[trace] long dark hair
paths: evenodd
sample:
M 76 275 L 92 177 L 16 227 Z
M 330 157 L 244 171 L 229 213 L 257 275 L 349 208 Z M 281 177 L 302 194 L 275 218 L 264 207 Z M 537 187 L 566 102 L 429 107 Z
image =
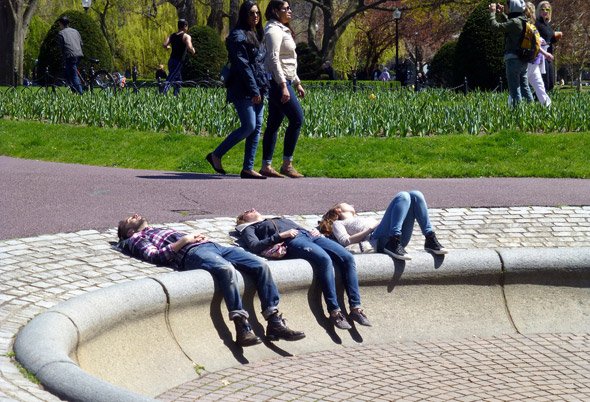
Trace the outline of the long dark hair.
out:
M 259 15 L 260 18 L 253 31 L 252 30 L 249 24 L 249 14 L 251 10 L 254 6 L 258 7 L 260 13 L 260 9 L 256 2 L 250 0 L 246 0 L 241 6 L 239 10 L 238 20 L 236 24 L 236 29 L 241 29 L 245 31 L 249 40 L 257 44 L 261 42 L 264 36 L 264 30 L 262 24 L 262 20 L 261 15 Z M 254 35 L 249 34 L 253 33 Z
M 268 5 L 265 11 L 265 17 L 267 21 L 275 20 L 280 22 L 278 15 L 279 10 L 285 6 L 286 4 L 290 6 L 289 0 L 271 0 Z M 291 29 L 290 24 L 285 24 L 289 29 L 293 38 L 295 38 L 295 35 L 293 29 Z

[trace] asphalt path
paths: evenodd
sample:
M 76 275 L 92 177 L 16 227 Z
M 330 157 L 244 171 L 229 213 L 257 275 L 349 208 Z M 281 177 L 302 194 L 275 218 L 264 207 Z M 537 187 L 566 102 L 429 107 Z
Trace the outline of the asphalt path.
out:
M 165 223 L 223 216 L 235 216 L 242 211 L 253 207 L 265 214 L 321 214 L 335 203 L 344 201 L 355 205 L 357 211 L 383 211 L 397 191 L 416 189 L 424 193 L 430 207 L 439 208 L 464 207 L 482 207 L 590 205 L 590 180 L 576 179 L 500 178 L 450 179 L 334 179 L 324 178 L 245 180 L 236 175 L 226 175 L 123 169 L 25 160 L 0 156 L 0 240 L 90 229 L 101 230 L 115 227 L 119 220 L 136 212 L 148 218 L 152 223 Z

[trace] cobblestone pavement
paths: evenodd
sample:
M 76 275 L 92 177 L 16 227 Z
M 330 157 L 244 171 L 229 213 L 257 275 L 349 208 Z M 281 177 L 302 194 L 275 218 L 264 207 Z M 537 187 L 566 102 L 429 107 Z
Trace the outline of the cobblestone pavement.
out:
M 434 401 L 507 401 L 524 400 L 547 401 L 556 400 L 577 401 L 590 400 L 590 334 L 538 334 L 533 336 L 509 335 L 486 339 L 476 338 L 443 342 L 424 342 L 375 345 L 312 353 L 305 355 L 259 362 L 211 373 L 177 387 L 159 396 L 160 401 L 318 401 L 370 401 L 374 402 L 398 400 L 409 401 L 429 400 Z
M 108 243 L 116 238 L 115 228 L 102 232 L 90 230 L 0 241 L 0 401 L 54 401 L 59 400 L 24 377 L 12 362 L 11 353 L 14 337 L 20 328 L 35 316 L 58 303 L 80 294 L 119 283 L 169 271 L 166 267 L 160 267 L 129 258 L 113 250 Z M 506 208 L 464 208 L 430 209 L 431 219 L 441 242 L 450 249 L 580 246 L 590 246 L 590 206 L 578 207 L 532 207 Z M 482 345 L 493 343 L 502 359 L 506 358 L 509 364 L 536 364 L 545 379 L 544 383 L 562 384 L 564 392 L 575 386 L 579 391 L 578 396 L 563 397 L 569 400 L 588 399 L 588 335 L 562 337 L 555 335 L 527 337 L 509 337 L 505 339 L 459 341 L 455 344 L 447 343 L 433 343 L 428 347 L 452 352 L 456 348 L 471 356 L 478 372 L 487 373 L 487 364 L 475 361 Z M 509 380 L 500 373 L 460 378 L 445 375 L 441 361 L 429 358 L 424 361 L 418 360 L 425 344 L 409 345 L 384 345 L 386 349 L 398 354 L 407 351 L 413 361 L 425 370 L 431 362 L 430 373 L 442 373 L 439 378 L 416 374 L 412 381 L 412 389 L 428 391 L 429 386 L 439 380 L 446 393 L 437 395 L 433 387 L 431 398 L 469 400 L 469 393 L 465 396 L 458 391 L 472 379 L 483 389 Z M 228 233 L 234 229 L 234 219 L 229 217 L 186 222 L 168 225 L 183 230 L 194 230 L 207 233 L 213 240 L 224 243 L 232 243 Z M 372 359 L 368 357 L 347 367 L 356 375 L 350 375 L 346 381 L 359 384 L 383 377 L 371 369 Z M 573 350 L 571 344 L 584 352 L 570 358 L 575 366 L 556 366 L 555 360 L 562 362 L 566 351 Z M 314 355 L 321 362 L 331 358 L 329 354 L 314 354 L 300 357 L 302 365 L 313 366 Z M 291 216 L 306 226 L 316 226 L 319 215 Z M 530 376 L 514 387 L 523 387 L 519 394 L 527 395 L 528 389 L 538 389 Z M 422 238 L 415 228 L 415 238 L 407 248 L 409 252 L 416 252 L 422 247 Z M 496 393 L 496 399 L 518 399 L 509 396 L 518 391 L 512 387 L 506 387 Z M 537 352 L 546 358 L 536 362 L 527 362 L 528 356 Z M 399 379 L 401 389 L 406 380 L 397 373 L 388 373 L 387 377 Z M 371 347 L 366 350 L 367 356 L 379 355 L 379 348 Z M 371 399 L 386 398 L 376 388 Z M 351 392 L 351 388 L 347 385 L 332 392 Z M 329 396 L 319 393 L 313 399 L 331 400 Z M 467 370 L 453 359 L 455 371 Z M 518 343 L 520 350 L 504 355 L 504 350 L 511 350 Z M 340 358 L 346 359 L 347 354 L 360 352 L 344 350 Z M 405 365 L 409 377 L 414 368 L 409 363 Z M 293 359 L 284 359 L 280 364 L 293 365 Z M 400 392 L 400 397 L 411 399 L 413 395 Z M 544 400 L 555 399 L 547 390 Z M 382 212 L 364 214 L 379 217 Z M 544 352 L 538 348 L 548 342 Z M 559 376 L 551 376 L 552 372 L 559 372 Z M 224 373 L 217 376 L 223 381 Z M 334 400 L 344 399 L 334 396 Z

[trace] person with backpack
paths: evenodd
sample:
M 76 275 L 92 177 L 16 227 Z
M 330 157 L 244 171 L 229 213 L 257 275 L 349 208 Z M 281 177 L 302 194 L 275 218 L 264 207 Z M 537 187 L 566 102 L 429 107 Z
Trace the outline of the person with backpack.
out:
M 180 82 L 182 81 L 181 70 L 187 51 L 194 55 L 196 51 L 193 46 L 191 36 L 187 33 L 188 29 L 188 22 L 183 19 L 179 19 L 177 25 L 178 31 L 169 35 L 163 43 L 163 47 L 166 49 L 172 49 L 168 64 L 169 73 L 163 92 L 165 95 L 171 85 L 174 86 L 174 95 L 178 97 L 180 90 Z
M 527 75 L 528 60 L 524 60 L 519 57 L 520 45 L 527 20 L 524 15 L 525 5 L 525 0 L 507 0 L 506 5 L 508 9 L 508 14 L 504 14 L 504 6 L 494 3 L 489 5 L 490 19 L 492 26 L 504 33 L 505 39 L 505 50 L 504 59 L 506 70 L 507 82 L 512 106 L 516 106 L 524 97 L 528 102 L 532 102 L 533 98 L 529 86 Z
M 535 59 L 527 65 L 527 76 L 529 83 L 535 91 L 536 96 L 538 100 L 542 105 L 547 107 L 551 105 L 551 100 L 547 93 L 542 74 L 546 73 L 546 65 L 545 60 L 553 61 L 553 55 L 547 51 L 548 45 L 543 38 L 539 36 L 540 44 L 539 53 Z M 525 15 L 529 21 L 535 21 L 535 6 L 531 1 L 526 3 Z
M 264 99 L 268 92 L 268 78 L 264 63 L 266 49 L 263 41 L 264 35 L 259 8 L 255 2 L 247 0 L 240 7 L 236 28 L 232 30 L 227 38 L 226 43 L 230 64 L 229 73 L 226 84 L 228 102 L 233 103 L 241 123 L 240 127 L 231 132 L 225 140 L 212 152 L 207 155 L 206 159 L 217 173 L 226 174 L 221 163 L 221 159 L 227 152 L 241 141 L 245 139 L 244 159 L 240 177 L 244 179 L 265 179 L 267 177 L 255 171 L 253 167 L 263 121 L 264 105 Z

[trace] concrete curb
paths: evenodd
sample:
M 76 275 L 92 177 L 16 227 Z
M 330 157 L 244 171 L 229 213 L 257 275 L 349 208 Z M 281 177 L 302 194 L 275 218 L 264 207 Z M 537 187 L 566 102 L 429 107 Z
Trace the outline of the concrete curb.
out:
M 208 309 L 212 297 L 219 297 L 210 274 L 197 270 L 185 272 L 176 272 L 116 285 L 76 297 L 60 304 L 34 318 L 18 334 L 13 347 L 17 360 L 37 377 L 46 389 L 63 399 L 74 401 L 143 401 L 152 399 L 98 378 L 81 369 L 78 363 L 78 349 L 81 345 L 114 328 L 130 322 L 156 317 L 157 322 L 170 310 L 182 309 L 188 306 Z M 392 259 L 384 254 L 355 255 L 361 286 L 387 285 L 395 286 L 463 284 L 470 285 L 497 285 L 503 283 L 532 283 L 586 287 L 590 287 L 590 248 L 556 248 L 552 249 L 467 250 L 453 251 L 445 256 L 433 256 L 424 252 L 416 254 L 413 260 L 406 263 L 394 260 L 392 273 Z M 303 260 L 270 261 L 274 279 L 282 293 L 309 288 L 313 278 L 311 266 Z M 173 334 L 160 342 L 162 350 L 171 353 L 178 353 L 177 342 Z M 171 330 L 167 321 L 158 331 Z

